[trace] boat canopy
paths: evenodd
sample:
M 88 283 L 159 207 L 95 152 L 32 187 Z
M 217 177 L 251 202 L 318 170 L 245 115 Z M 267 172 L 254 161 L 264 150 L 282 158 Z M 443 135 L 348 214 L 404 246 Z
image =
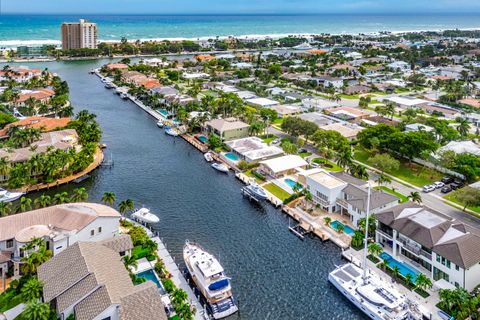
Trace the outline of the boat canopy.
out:
M 209 285 L 208 289 L 212 291 L 214 291 L 222 289 L 228 286 L 229 284 L 229 280 L 227 279 L 223 279 Z

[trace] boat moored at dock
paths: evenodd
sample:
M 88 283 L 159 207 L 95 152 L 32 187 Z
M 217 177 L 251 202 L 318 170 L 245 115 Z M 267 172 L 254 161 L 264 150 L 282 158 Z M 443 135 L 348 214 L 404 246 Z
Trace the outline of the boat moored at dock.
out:
M 159 217 L 151 213 L 149 209 L 145 208 L 141 208 L 132 213 L 131 217 L 142 222 L 147 223 L 158 223 L 159 221 Z
M 244 187 L 243 187 L 242 191 L 253 197 L 258 200 L 265 200 L 268 198 L 266 193 L 264 189 L 256 183 L 255 182 L 251 182 L 250 184 Z
M 183 257 L 188 271 L 195 285 L 206 300 L 209 309 L 214 319 L 221 319 L 236 313 L 238 309 L 233 296 L 230 280 L 226 275 L 223 268 L 217 259 L 198 244 L 186 241 L 183 250 Z
M 208 162 L 212 162 L 214 160 L 210 152 L 208 152 L 204 154 L 204 159 Z
M 228 173 L 229 169 L 225 164 L 217 162 L 216 162 L 212 164 L 211 167 L 223 173 Z
M 163 128 L 164 126 L 164 125 L 163 121 L 160 120 L 156 123 L 159 128 Z
M 22 192 L 10 192 L 7 190 L 0 188 L 0 202 L 10 202 L 14 201 L 18 199 L 26 193 Z

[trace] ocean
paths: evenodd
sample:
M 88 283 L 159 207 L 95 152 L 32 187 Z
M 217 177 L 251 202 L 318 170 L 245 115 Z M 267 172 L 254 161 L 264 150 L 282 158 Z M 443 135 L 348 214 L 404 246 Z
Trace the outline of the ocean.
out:
M 384 15 L 242 15 L 24 15 L 2 14 L 0 18 L 0 47 L 12 47 L 20 45 L 60 44 L 60 26 L 63 21 L 77 21 L 84 18 L 97 23 L 99 30 L 99 40 L 112 41 L 117 41 L 124 37 L 130 40 L 163 39 L 171 39 L 188 38 L 193 39 L 230 36 L 241 36 L 256 37 L 268 35 L 273 36 L 300 34 L 318 34 L 322 33 L 341 34 L 373 33 L 383 31 L 399 32 L 406 31 L 460 29 L 480 29 L 480 14 Z

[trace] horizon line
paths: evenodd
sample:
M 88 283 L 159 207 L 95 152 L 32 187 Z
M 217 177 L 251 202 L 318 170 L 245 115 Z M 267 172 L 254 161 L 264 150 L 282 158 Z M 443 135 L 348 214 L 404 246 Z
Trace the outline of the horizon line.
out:
M 140 13 L 142 12 L 134 13 L 117 12 L 99 13 L 53 12 L 50 13 L 46 12 L 29 12 L 25 13 L 12 11 L 13 12 L 1 12 L 0 17 L 3 15 L 25 15 L 32 16 L 37 15 L 54 16 L 63 15 L 80 16 L 84 15 L 97 16 L 107 16 L 111 15 L 120 16 L 314 16 L 337 15 L 378 15 L 393 16 L 406 15 L 417 16 L 440 15 L 450 16 L 455 15 L 479 15 L 480 11 L 476 12 L 421 12 L 415 11 L 391 12 L 387 11 L 377 12 L 323 12 L 313 13 L 309 12 L 287 13 L 260 12 L 244 13 L 234 13 L 230 12 L 220 13 Z

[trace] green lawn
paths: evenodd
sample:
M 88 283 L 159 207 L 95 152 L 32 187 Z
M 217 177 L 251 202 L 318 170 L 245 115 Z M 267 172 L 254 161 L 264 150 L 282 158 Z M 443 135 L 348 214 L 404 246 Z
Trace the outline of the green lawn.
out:
M 273 120 L 273 125 L 281 126 L 282 122 L 283 124 L 284 118 L 277 118 L 274 122 Z
M 432 184 L 433 182 L 441 180 L 443 174 L 439 172 L 429 168 L 424 167 L 414 163 L 410 164 L 404 160 L 400 160 L 400 165 L 397 170 L 387 171 L 386 173 L 390 174 L 396 177 L 414 185 L 421 187 L 425 185 Z M 372 165 L 369 160 L 371 155 L 368 151 L 361 149 L 357 149 L 354 154 L 354 158 L 358 161 L 362 162 L 368 165 Z
M 275 135 L 271 134 L 265 134 L 267 135 L 263 135 L 259 136 L 265 143 L 270 144 L 273 140 L 277 138 Z
M 152 261 L 156 258 L 154 256 L 150 254 L 150 250 L 139 245 L 140 246 L 135 246 L 132 250 L 132 256 L 137 260 L 141 259 L 142 258 L 147 258 L 148 261 Z
M 457 191 L 455 191 L 445 196 L 444 197 L 444 198 L 462 206 L 463 209 L 464 204 L 456 199 L 456 195 Z M 467 207 L 467 209 L 469 209 L 479 214 L 480 214 L 480 206 L 476 206 L 478 207 Z
M 305 158 L 312 155 L 312 153 L 310 152 L 305 152 L 297 154 L 303 158 Z
M 335 163 L 324 158 L 314 158 L 312 161 L 315 163 L 319 164 L 321 167 L 328 171 L 334 172 L 338 172 L 343 170 L 343 168 L 339 166 Z
M 2 293 L 0 296 L 0 312 L 3 312 L 8 310 L 16 306 L 22 302 L 21 295 L 15 295 L 15 291 L 10 291 L 8 292 Z
M 256 170 L 254 169 L 250 169 L 246 171 L 245 170 L 244 174 L 251 178 L 254 178 L 257 183 L 260 184 L 266 181 L 259 178 L 252 173 L 252 170 Z
M 376 186 L 378 187 L 374 187 L 374 189 L 379 190 L 379 189 L 384 191 L 388 193 L 398 197 L 400 199 L 399 202 L 402 203 L 406 202 L 410 199 L 408 197 L 387 187 L 385 186 Z
M 357 94 L 353 95 L 342 94 L 338 94 L 339 97 L 347 99 L 358 99 L 361 97 Z
M 283 189 L 279 187 L 273 183 L 270 183 L 262 187 L 271 193 L 276 197 L 283 201 L 289 197 L 291 195 Z

